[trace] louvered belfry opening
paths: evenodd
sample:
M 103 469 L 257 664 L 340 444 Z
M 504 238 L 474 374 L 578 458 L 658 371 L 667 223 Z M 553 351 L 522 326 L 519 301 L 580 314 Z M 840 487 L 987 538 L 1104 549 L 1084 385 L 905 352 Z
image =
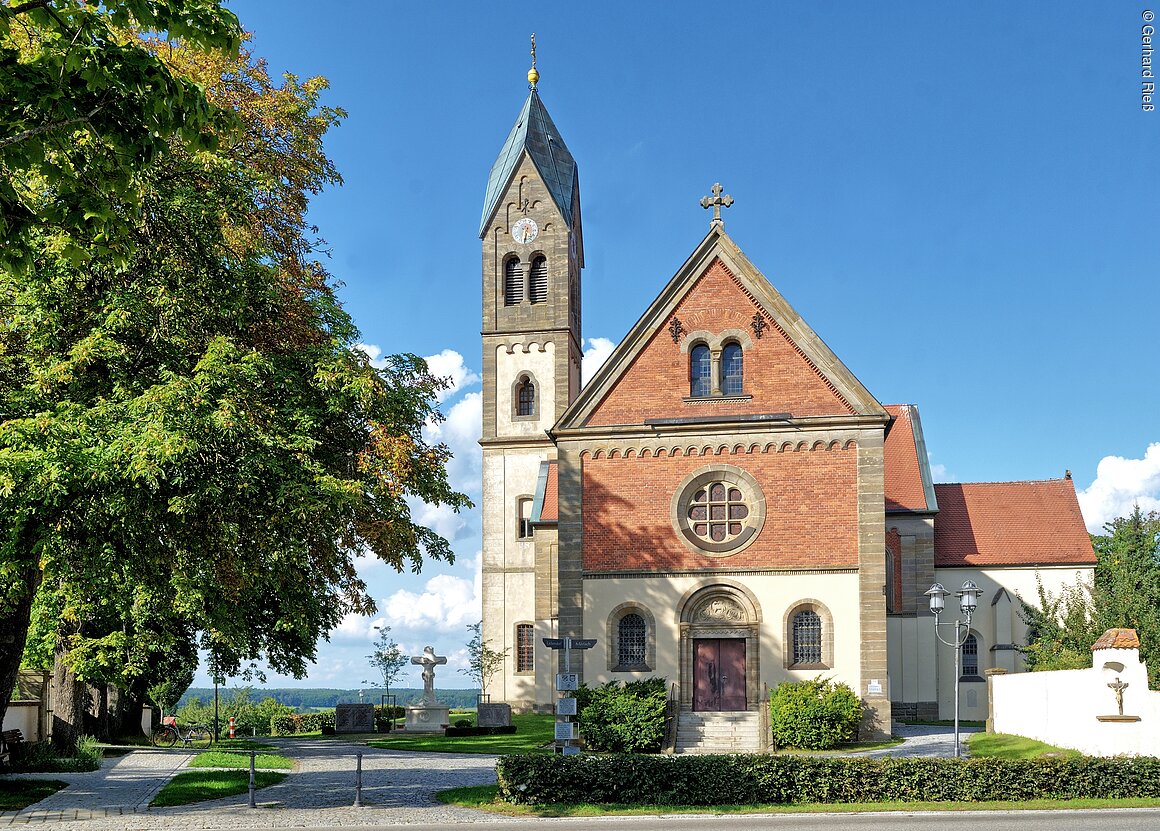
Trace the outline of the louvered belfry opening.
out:
M 519 257 L 511 257 L 506 261 L 504 271 L 504 305 L 519 305 L 523 299 L 523 283 Z
M 548 271 L 546 258 L 541 255 L 532 260 L 530 276 L 529 299 L 531 303 L 542 303 L 547 300 L 548 288 Z

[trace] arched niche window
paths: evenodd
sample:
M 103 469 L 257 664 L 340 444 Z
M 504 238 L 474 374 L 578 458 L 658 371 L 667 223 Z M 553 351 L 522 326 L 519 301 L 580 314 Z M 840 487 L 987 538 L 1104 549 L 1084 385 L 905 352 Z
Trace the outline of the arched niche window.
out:
M 974 633 L 968 633 L 962 647 L 962 665 L 961 670 L 963 676 L 979 676 L 979 645 L 977 637 Z
M 530 623 L 517 623 L 516 628 L 516 673 L 534 672 L 534 625 Z
M 726 344 L 722 352 L 721 377 L 721 391 L 723 395 L 741 395 L 743 391 L 743 358 L 742 347 L 734 342 Z
M 608 621 L 608 640 L 610 647 L 608 654 L 609 670 L 616 672 L 649 672 L 655 664 L 655 623 L 651 612 L 645 607 L 635 603 L 629 602 L 617 606 L 610 615 Z
M 534 304 L 546 302 L 548 293 L 548 270 L 546 258 L 542 256 L 536 256 L 531 263 L 529 290 L 529 301 Z
M 527 376 L 523 376 L 517 385 L 516 392 L 516 415 L 519 417 L 529 417 L 536 415 L 536 393 L 534 380 Z
M 642 616 L 636 613 L 630 613 L 622 617 L 618 625 L 618 665 L 623 667 L 642 666 L 646 664 L 646 625 Z
M 690 352 L 690 397 L 708 397 L 712 391 L 712 363 L 711 354 L 708 346 L 704 344 L 697 344 Z
M 828 669 L 833 667 L 834 636 L 832 619 L 827 608 L 817 600 L 811 599 L 800 601 L 788 610 L 785 619 L 785 646 L 784 662 L 787 669 Z
M 504 305 L 519 305 L 523 299 L 523 276 L 519 257 L 512 256 L 504 264 Z

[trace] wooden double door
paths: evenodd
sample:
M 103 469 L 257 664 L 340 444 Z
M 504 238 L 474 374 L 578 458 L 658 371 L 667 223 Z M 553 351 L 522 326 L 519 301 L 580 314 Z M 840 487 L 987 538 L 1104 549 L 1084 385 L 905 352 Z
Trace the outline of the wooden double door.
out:
M 693 678 L 694 682 L 693 707 L 694 711 L 743 711 L 747 709 L 746 683 L 746 641 L 742 638 L 698 638 L 693 640 Z

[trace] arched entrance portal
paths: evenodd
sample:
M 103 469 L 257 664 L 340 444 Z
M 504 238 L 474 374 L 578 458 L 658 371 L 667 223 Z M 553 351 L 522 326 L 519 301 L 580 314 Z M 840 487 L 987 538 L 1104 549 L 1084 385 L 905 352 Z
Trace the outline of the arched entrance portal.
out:
M 759 646 L 760 610 L 754 597 L 740 584 L 719 582 L 695 589 L 683 598 L 679 608 L 681 641 L 681 702 L 695 711 L 743 711 L 759 707 Z

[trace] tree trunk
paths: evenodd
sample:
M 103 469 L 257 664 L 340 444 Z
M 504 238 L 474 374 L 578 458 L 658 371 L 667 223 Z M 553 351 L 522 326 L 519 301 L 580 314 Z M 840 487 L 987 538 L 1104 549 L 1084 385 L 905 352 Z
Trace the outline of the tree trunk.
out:
M 26 593 L 10 610 L 0 615 L 0 723 L 2 723 L 17 683 L 22 658 L 28 634 L 32 603 L 41 577 L 39 569 L 31 568 L 24 571 L 19 578 L 27 586 Z
M 110 684 L 101 684 L 96 689 L 97 695 L 94 736 L 102 741 L 108 741 L 110 737 L 110 715 L 109 698 Z
M 52 743 L 57 752 L 63 755 L 70 755 L 74 753 L 83 728 L 83 720 L 89 700 L 87 686 L 78 680 L 70 668 L 66 666 L 63 659 L 67 654 L 65 647 L 67 636 L 59 632 L 55 654 L 53 681 L 53 698 Z

